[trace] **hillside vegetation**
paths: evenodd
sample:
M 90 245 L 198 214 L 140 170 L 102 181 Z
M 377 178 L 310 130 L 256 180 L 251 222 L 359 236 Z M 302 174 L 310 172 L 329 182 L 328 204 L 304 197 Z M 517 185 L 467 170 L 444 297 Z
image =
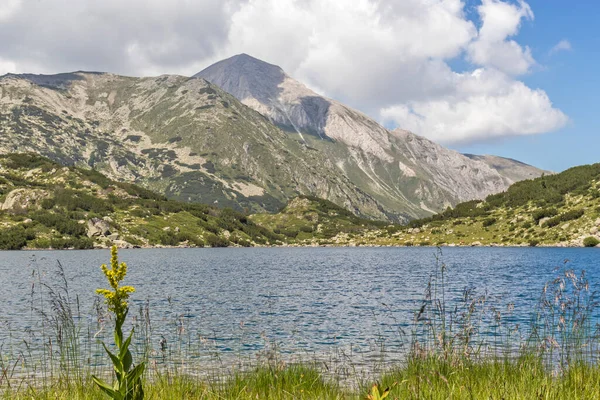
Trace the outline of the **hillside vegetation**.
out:
M 41 156 L 29 154 L 0 155 L 0 249 L 51 248 L 56 249 L 105 247 L 116 243 L 119 247 L 142 246 L 179 246 L 212 247 L 243 246 L 280 244 L 283 236 L 256 225 L 243 214 L 227 208 L 221 209 L 203 204 L 178 202 L 132 184 L 114 181 L 96 171 L 72 167 L 65 167 Z
M 576 246 L 593 243 L 593 238 L 598 239 L 598 227 L 600 223 L 600 163 L 571 168 L 561 173 L 515 183 L 507 191 L 489 196 L 483 201 L 474 201 L 462 203 L 453 208 L 431 217 L 410 222 L 405 232 L 418 240 L 427 238 L 436 244 L 474 244 L 553 245 Z
M 497 246 L 581 246 L 594 247 L 600 243 L 600 164 L 575 167 L 562 173 L 516 183 L 504 192 L 489 196 L 485 200 L 464 202 L 431 217 L 411 221 L 406 225 L 397 225 L 361 218 L 329 201 L 310 196 L 300 196 L 293 199 L 278 212 L 247 215 L 231 209 L 202 204 L 175 201 L 133 184 L 114 181 L 93 170 L 63 166 L 41 156 L 30 154 L 11 154 L 0 157 L 0 249 L 40 248 L 85 248 L 104 247 L 115 244 L 121 247 L 177 246 L 210 247 L 280 245 L 305 246 L 325 245 L 446 246 L 492 245 Z
M 271 229 L 291 227 L 293 235 L 297 229 L 300 233 L 295 238 L 295 243 L 306 244 L 361 245 L 434 246 L 486 245 L 505 246 L 581 246 L 592 247 L 600 243 L 600 164 L 573 167 L 561 173 L 515 183 L 505 192 L 488 196 L 485 200 L 464 202 L 428 218 L 413 220 L 406 225 L 368 224 L 352 221 L 340 222 L 341 215 L 329 215 L 316 222 L 312 209 L 318 206 L 315 199 L 306 199 L 300 212 L 294 207 L 289 206 L 279 214 L 255 216 L 255 221 Z M 320 227 L 311 234 L 309 227 Z M 337 228 L 338 234 L 332 235 Z M 309 200 L 314 204 L 307 204 Z
M 329 201 L 309 196 L 300 196 L 290 201 L 287 206 L 275 214 L 259 214 L 249 217 L 256 223 L 278 234 L 284 235 L 289 244 L 303 245 L 310 244 L 331 244 L 357 237 L 364 236 L 387 225 L 387 222 L 369 220 L 357 217 L 349 211 Z

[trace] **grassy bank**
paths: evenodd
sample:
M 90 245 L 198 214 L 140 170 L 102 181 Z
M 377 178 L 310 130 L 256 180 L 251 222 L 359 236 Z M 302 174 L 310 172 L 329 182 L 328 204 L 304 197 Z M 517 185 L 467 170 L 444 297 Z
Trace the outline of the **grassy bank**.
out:
M 413 359 L 407 365 L 380 377 L 378 387 L 380 392 L 390 387 L 389 399 L 595 399 L 600 391 L 600 369 L 596 366 L 579 364 L 559 373 L 550 372 L 536 357 L 522 357 L 512 362 L 504 359 L 475 362 L 466 361 L 455 363 L 435 357 L 424 359 Z M 187 376 L 155 376 L 145 382 L 146 399 L 204 399 L 208 400 L 235 399 L 245 400 L 267 399 L 364 399 L 373 389 L 366 383 L 356 388 L 346 388 L 324 376 L 319 367 L 293 365 L 285 367 L 262 367 L 246 373 L 224 377 L 226 381 L 219 383 L 205 381 Z M 106 399 L 105 395 L 98 390 L 89 379 L 79 381 L 54 383 L 50 388 L 39 388 L 25 387 L 4 389 L 3 399 Z

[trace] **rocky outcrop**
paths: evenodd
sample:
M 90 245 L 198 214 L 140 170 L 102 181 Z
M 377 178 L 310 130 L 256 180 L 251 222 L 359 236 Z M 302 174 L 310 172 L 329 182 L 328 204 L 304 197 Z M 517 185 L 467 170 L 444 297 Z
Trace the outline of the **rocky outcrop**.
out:
M 0 208 L 6 211 L 14 211 L 25 210 L 40 207 L 40 201 L 49 196 L 46 191 L 37 189 L 21 189 L 16 189 L 10 192 L 6 197 Z
M 109 236 L 111 234 L 109 221 L 108 222 L 103 219 L 97 218 L 93 218 L 87 221 L 87 237 Z M 118 240 L 118 237 L 114 238 Z

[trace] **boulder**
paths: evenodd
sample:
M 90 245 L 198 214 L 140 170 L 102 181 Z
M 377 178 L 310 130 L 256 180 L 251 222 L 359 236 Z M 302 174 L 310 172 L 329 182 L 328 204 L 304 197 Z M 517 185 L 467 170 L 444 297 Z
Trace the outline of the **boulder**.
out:
M 87 236 L 90 237 L 105 236 L 110 234 L 110 224 L 103 219 L 97 218 L 93 218 L 87 221 Z
M 119 235 L 118 233 L 112 233 L 107 236 L 107 238 L 113 241 L 114 241 L 118 240 L 120 236 Z
M 593 235 L 597 234 L 599 230 L 598 227 L 593 227 L 591 228 L 590 228 L 589 232 L 592 236 Z

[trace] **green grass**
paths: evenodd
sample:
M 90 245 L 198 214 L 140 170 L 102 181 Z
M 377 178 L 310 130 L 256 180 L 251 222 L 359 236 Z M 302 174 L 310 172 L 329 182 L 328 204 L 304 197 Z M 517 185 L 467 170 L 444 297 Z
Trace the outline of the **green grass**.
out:
M 537 358 L 525 357 L 512 361 L 504 359 L 479 362 L 452 362 L 432 357 L 423 359 L 413 359 L 404 367 L 400 367 L 383 375 L 375 382 L 381 389 L 390 387 L 390 399 L 428 399 L 435 400 L 458 399 L 545 399 L 584 400 L 597 398 L 600 388 L 600 368 L 583 364 L 574 366 L 557 374 L 550 372 Z M 244 400 L 267 399 L 311 399 L 318 400 L 365 399 L 372 383 L 365 383 L 359 388 L 346 388 L 324 375 L 319 368 L 302 365 L 292 365 L 285 367 L 260 367 L 246 373 L 234 374 L 226 377 L 220 382 L 205 380 L 183 375 L 157 375 L 145 382 L 145 391 L 147 399 L 194 399 L 211 400 L 234 399 Z M 20 400 L 31 399 L 77 399 L 86 400 L 107 398 L 87 379 L 69 383 L 58 383 L 48 388 L 23 387 L 15 389 L 5 389 L 0 398 Z

